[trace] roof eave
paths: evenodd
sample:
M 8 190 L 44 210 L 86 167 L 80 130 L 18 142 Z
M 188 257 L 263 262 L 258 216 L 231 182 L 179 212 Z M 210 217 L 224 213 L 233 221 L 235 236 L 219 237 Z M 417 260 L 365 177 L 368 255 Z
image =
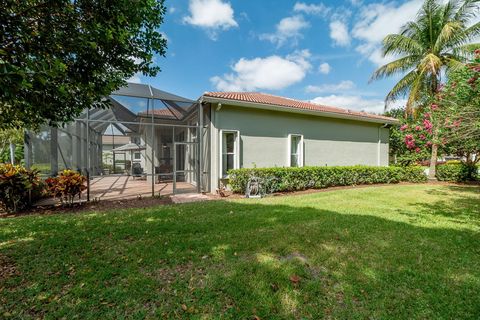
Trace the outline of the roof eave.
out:
M 229 99 L 213 97 L 205 95 L 201 97 L 201 101 L 212 103 L 219 103 L 258 109 L 277 111 L 281 111 L 295 113 L 312 115 L 333 118 L 351 120 L 374 123 L 394 125 L 399 123 L 399 121 L 395 119 L 390 120 L 388 119 L 380 119 L 360 116 L 352 114 L 345 114 L 332 112 L 313 110 L 304 109 L 288 107 L 276 105 L 257 103 L 238 100 Z

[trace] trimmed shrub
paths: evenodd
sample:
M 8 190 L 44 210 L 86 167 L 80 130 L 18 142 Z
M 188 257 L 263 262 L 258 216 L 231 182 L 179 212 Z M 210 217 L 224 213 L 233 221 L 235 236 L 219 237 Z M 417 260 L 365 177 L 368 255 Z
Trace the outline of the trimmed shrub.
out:
M 470 181 L 474 181 L 479 179 L 479 175 L 478 173 L 479 167 L 474 165 L 467 165 L 463 163 L 447 163 L 449 164 L 444 164 L 437 166 L 436 171 L 436 176 L 438 180 L 442 181 L 461 182 Z
M 427 175 L 425 174 L 424 169 L 422 166 L 406 166 L 402 167 L 398 167 L 401 169 L 401 176 L 400 181 L 403 182 L 421 183 L 427 181 Z
M 254 176 L 262 179 L 266 193 L 293 191 L 311 189 L 317 189 L 338 186 L 389 183 L 397 183 L 402 181 L 415 182 L 422 182 L 426 181 L 426 177 L 421 167 L 382 167 L 360 166 L 333 166 L 331 167 L 306 167 L 294 168 L 290 167 L 272 168 L 255 168 L 249 169 L 245 168 L 232 170 L 229 171 L 229 183 L 232 191 L 236 193 L 241 193 L 245 192 L 249 179 Z
M 38 170 L 29 170 L 22 166 L 9 164 L 0 164 L 0 204 L 2 208 L 8 212 L 16 212 L 26 208 L 30 204 L 30 200 L 32 196 L 32 193 L 38 193 L 38 190 L 41 185 Z
M 58 198 L 65 205 L 72 205 L 75 197 L 78 195 L 80 198 L 82 191 L 86 190 L 86 177 L 75 171 L 71 170 L 63 170 L 58 177 L 49 178 L 45 180 L 49 194 L 54 197 Z

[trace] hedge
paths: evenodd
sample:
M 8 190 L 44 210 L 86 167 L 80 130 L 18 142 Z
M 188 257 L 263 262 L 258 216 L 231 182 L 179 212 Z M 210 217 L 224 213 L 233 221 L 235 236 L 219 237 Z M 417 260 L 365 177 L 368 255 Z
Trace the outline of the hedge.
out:
M 291 191 L 311 189 L 317 189 L 338 186 L 390 183 L 397 183 L 402 181 L 413 182 L 424 182 L 428 179 L 420 166 L 402 167 L 340 166 L 332 166 L 330 167 L 303 167 L 297 168 L 287 167 L 265 168 L 246 168 L 231 170 L 229 172 L 229 184 L 232 191 L 236 193 L 241 193 L 245 192 L 248 182 L 253 177 L 257 177 L 261 179 L 264 188 L 267 193 Z
M 438 180 L 443 181 L 462 182 L 479 180 L 479 175 L 478 173 L 479 167 L 474 165 L 468 165 L 461 163 L 448 163 L 446 164 L 438 165 L 436 169 L 436 176 Z

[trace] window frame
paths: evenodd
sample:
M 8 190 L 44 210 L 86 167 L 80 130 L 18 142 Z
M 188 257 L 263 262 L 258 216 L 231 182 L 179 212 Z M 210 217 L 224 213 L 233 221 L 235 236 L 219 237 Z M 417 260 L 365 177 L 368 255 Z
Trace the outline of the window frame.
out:
M 221 178 L 228 178 L 228 174 L 223 175 L 223 158 L 224 154 L 223 145 L 223 140 L 224 134 L 229 133 L 235 134 L 234 145 L 234 165 L 233 169 L 239 169 L 240 167 L 240 132 L 237 130 L 220 130 L 219 141 L 219 174 Z M 224 153 L 228 155 L 230 153 Z
M 287 163 L 289 167 L 295 167 L 293 166 L 292 165 L 292 147 L 291 149 L 292 143 L 292 138 L 295 137 L 300 137 L 299 147 L 299 151 L 297 154 L 298 158 L 298 162 L 296 167 L 303 167 L 304 165 L 304 138 L 302 134 L 288 134 L 287 145 L 287 151 L 288 149 L 287 156 Z

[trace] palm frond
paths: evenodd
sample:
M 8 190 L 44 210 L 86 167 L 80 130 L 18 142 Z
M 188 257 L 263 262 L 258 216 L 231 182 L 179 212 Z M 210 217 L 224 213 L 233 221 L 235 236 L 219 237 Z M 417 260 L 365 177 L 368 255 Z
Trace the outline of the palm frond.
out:
M 423 82 L 420 76 L 417 76 L 411 86 L 409 94 L 406 105 L 406 111 L 408 114 L 412 114 L 415 109 L 416 103 L 417 105 L 421 95 L 423 84 Z
M 451 21 L 444 24 L 437 38 L 433 49 L 435 53 L 439 53 L 443 49 L 445 44 L 446 44 L 454 38 L 456 37 L 458 32 L 462 30 L 462 26 L 459 22 L 453 21 Z
M 412 38 L 404 35 L 398 34 L 390 34 L 385 37 L 383 41 L 383 56 L 389 55 L 393 55 L 398 54 L 402 55 L 406 54 L 411 55 L 419 55 L 423 53 L 424 48 L 419 42 Z
M 402 26 L 400 33 L 400 34 L 414 39 L 418 41 L 418 39 L 416 36 L 422 33 L 422 31 L 419 24 L 415 21 L 410 21 L 408 22 Z
M 462 5 L 461 5 L 457 11 L 457 12 L 454 17 L 454 20 L 462 22 L 464 24 L 466 24 L 471 18 L 475 17 L 475 11 L 479 9 L 480 4 L 480 0 L 464 0 Z
M 422 59 L 418 67 L 421 73 L 427 73 L 437 75 L 439 74 L 442 65 L 442 61 L 441 58 L 432 53 L 429 53 Z
M 443 15 L 442 24 L 444 24 L 450 21 L 455 21 L 455 15 L 457 14 L 458 10 L 460 7 L 460 2 L 457 0 L 449 0 L 444 6 L 443 11 Z
M 371 81 L 387 77 L 410 70 L 416 67 L 421 60 L 421 55 L 411 55 L 409 56 L 403 57 L 389 63 L 377 69 L 372 75 L 369 81 Z
M 418 71 L 414 70 L 405 75 L 402 79 L 397 82 L 397 83 L 390 91 L 387 95 L 385 101 L 386 106 L 391 102 L 395 101 L 399 98 L 406 96 L 406 95 L 409 91 L 411 86 L 414 82 L 415 80 L 418 76 Z
M 442 19 L 443 8 L 438 0 L 425 0 L 425 1 L 417 17 L 417 23 L 419 24 L 422 31 L 421 36 L 422 40 L 421 42 L 427 47 L 432 50 L 436 41 L 437 35 L 441 32 L 438 30 L 440 25 L 439 23 Z
M 463 61 L 470 59 L 474 56 L 474 51 L 478 49 L 480 49 L 480 43 L 471 43 L 463 45 L 454 48 L 452 51 L 453 54 L 463 57 Z
M 445 58 L 445 64 L 447 67 L 447 71 L 446 69 L 447 75 L 447 76 L 452 72 L 462 69 L 466 67 L 466 64 L 459 60 L 458 57 L 449 57 Z
M 414 114 L 419 108 L 427 103 L 431 97 L 431 93 L 429 93 L 435 81 L 431 81 L 436 78 L 424 73 L 419 72 L 414 82 L 411 87 L 407 101 L 406 106 L 406 114 Z
M 463 30 L 458 31 L 449 41 L 444 44 L 445 49 L 453 48 L 452 49 L 458 46 L 464 45 L 470 41 L 474 41 L 477 40 L 478 36 L 480 36 L 480 22 L 479 22 Z

